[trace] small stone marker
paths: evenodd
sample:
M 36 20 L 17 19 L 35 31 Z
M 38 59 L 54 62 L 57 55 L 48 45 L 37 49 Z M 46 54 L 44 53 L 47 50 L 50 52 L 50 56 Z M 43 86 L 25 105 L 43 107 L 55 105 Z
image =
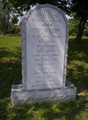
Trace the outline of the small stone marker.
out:
M 73 100 L 75 100 L 77 90 L 75 86 L 68 81 L 67 83 L 66 80 L 66 70 L 67 60 L 68 40 L 68 34 L 69 30 L 68 26 L 68 22 L 63 12 L 58 8 L 52 5 L 46 4 L 42 5 L 40 5 L 28 11 L 27 15 L 24 18 L 22 22 L 22 84 L 18 85 L 12 85 L 11 98 L 12 104 L 15 105 L 22 105 L 36 103 L 40 103 L 49 101 L 50 102 L 63 102 Z

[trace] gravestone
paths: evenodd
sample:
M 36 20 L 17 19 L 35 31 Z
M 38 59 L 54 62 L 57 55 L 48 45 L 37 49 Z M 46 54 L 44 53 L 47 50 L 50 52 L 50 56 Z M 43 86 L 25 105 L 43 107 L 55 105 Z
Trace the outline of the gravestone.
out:
M 39 5 L 37 6 L 33 9 L 29 10 L 27 14 L 24 18 L 22 22 L 22 84 L 16 85 L 12 85 L 11 94 L 11 100 L 13 105 L 22 105 L 36 103 L 40 103 L 49 101 L 50 102 L 63 102 L 68 101 L 75 100 L 76 96 L 76 92 L 77 90 L 75 86 L 70 82 L 66 80 L 66 70 L 67 60 L 68 40 L 68 34 L 69 30 L 68 26 L 68 22 L 63 12 L 58 8 L 54 6 L 47 4 L 43 4 L 45 5 Z

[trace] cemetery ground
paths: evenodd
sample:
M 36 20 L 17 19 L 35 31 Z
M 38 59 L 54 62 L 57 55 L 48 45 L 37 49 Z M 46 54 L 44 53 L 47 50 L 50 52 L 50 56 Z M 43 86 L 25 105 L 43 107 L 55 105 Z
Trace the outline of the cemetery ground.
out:
M 70 36 L 69 39 L 68 61 L 67 70 L 67 80 L 71 81 L 77 88 L 77 97 L 75 101 L 66 102 L 60 103 L 49 103 L 49 102 L 41 104 L 42 105 L 36 104 L 16 107 L 12 106 L 10 99 L 11 90 L 11 86 L 14 84 L 20 84 L 22 83 L 21 64 L 22 59 L 21 58 L 21 35 L 19 34 L 16 35 L 5 35 L 7 36 L 0 35 L 0 120 L 88 120 L 88 37 L 83 37 L 82 39 L 82 43 L 81 45 L 77 45 L 73 43 L 73 39 L 74 41 L 75 37 Z

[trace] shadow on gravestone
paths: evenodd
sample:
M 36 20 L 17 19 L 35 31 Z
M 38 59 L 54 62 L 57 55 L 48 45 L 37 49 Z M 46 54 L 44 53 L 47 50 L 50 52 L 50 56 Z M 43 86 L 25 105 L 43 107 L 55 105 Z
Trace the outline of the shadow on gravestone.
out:
M 68 40 L 68 34 L 69 30 L 68 26 L 68 22 L 63 12 L 58 8 L 52 5 L 46 4 L 42 5 L 40 5 L 34 8 L 35 9 L 30 9 L 27 14 L 24 18 L 22 22 L 22 84 L 18 85 L 12 85 L 11 94 L 11 101 L 14 106 L 24 105 L 28 104 L 37 103 L 48 102 L 46 101 L 53 102 L 60 102 L 71 101 L 76 99 L 76 95 L 77 89 L 71 82 L 67 81 L 66 80 L 66 70 L 67 60 Z

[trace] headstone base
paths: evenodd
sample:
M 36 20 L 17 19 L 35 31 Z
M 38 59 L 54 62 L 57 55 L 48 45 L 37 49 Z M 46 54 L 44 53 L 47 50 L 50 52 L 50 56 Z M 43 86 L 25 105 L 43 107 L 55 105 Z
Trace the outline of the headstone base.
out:
M 13 106 L 17 106 L 30 104 L 37 103 L 41 104 L 41 103 L 49 101 L 49 102 L 53 103 L 64 102 L 71 101 L 76 99 L 77 88 L 69 81 L 66 81 L 66 87 L 64 88 L 59 89 L 45 90 L 40 90 L 30 91 L 26 91 L 22 90 L 22 84 L 14 85 L 12 85 L 11 94 L 11 101 Z

